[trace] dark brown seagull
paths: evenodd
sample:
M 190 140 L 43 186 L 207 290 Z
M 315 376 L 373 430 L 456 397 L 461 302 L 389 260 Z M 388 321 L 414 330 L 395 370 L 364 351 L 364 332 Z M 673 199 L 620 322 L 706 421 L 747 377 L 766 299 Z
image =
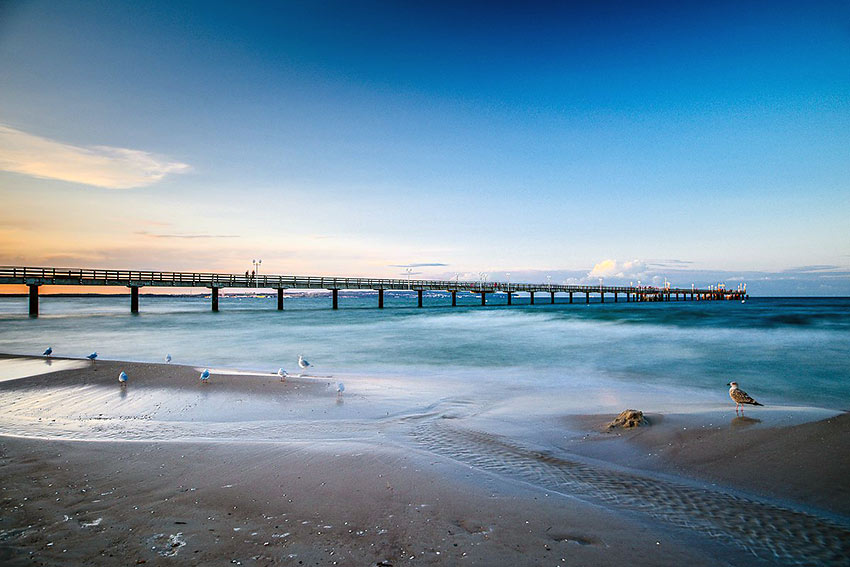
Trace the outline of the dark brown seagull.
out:
M 755 400 L 744 391 L 739 388 L 737 382 L 730 382 L 727 386 L 730 386 L 729 393 L 730 397 L 736 404 L 736 415 L 738 412 L 739 405 L 743 415 L 743 406 L 747 404 L 756 406 L 760 406 L 764 405 Z

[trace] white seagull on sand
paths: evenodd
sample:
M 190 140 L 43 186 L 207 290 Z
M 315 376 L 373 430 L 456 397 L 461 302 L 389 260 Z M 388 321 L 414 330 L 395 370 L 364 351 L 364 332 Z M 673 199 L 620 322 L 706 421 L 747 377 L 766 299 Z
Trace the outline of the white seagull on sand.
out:
M 48 357 L 52 354 L 53 350 L 52 347 L 48 346 L 46 350 L 43 352 L 43 356 L 47 356 Z
M 743 413 L 743 407 L 745 404 L 757 406 L 761 406 L 764 405 L 755 400 L 744 391 L 739 388 L 737 382 L 730 382 L 727 386 L 730 386 L 729 393 L 730 397 L 736 404 L 736 412 L 737 414 L 739 405 L 741 409 L 741 413 Z
M 307 369 L 311 365 L 307 360 L 303 358 L 303 355 L 299 355 L 298 362 L 299 367 L 303 370 L 303 369 Z
M 210 373 L 209 369 L 204 369 L 200 376 L 200 380 L 205 384 L 207 383 L 210 377 Z
M 280 378 L 281 382 L 285 381 L 285 379 L 288 375 L 288 374 L 283 368 L 279 368 L 277 372 L 277 374 Z
M 169 352 L 167 355 L 166 353 L 165 359 L 164 359 L 166 363 L 170 363 L 172 359 L 172 357 Z
M 118 380 L 122 385 L 125 384 L 128 380 L 128 375 L 123 371 L 119 374 L 118 379 Z
M 97 357 L 98 357 L 98 353 L 96 351 L 86 356 L 86 358 L 94 362 Z

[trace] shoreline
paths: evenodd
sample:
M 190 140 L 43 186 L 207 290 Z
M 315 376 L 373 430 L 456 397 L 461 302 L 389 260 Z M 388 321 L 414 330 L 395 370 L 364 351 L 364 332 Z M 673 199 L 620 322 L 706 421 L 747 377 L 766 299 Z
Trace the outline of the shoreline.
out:
M 290 377 L 283 384 L 275 374 L 225 370 L 213 374 L 210 385 L 201 385 L 195 366 L 100 361 L 84 366 L 0 382 L 0 401 L 6 411 L 0 421 L 0 467 L 6 480 L 0 531 L 0 560 L 22 565 L 37 556 L 48 563 L 109 563 L 103 537 L 126 556 L 155 562 L 169 552 L 169 538 L 179 532 L 178 557 L 215 562 L 225 557 L 271 565 L 308 563 L 360 565 L 384 561 L 396 565 L 464 562 L 483 565 L 530 565 L 565 562 L 611 565 L 633 560 L 652 565 L 733 565 L 739 546 L 724 551 L 723 538 L 705 537 L 703 524 L 758 551 L 754 565 L 771 564 L 787 543 L 765 525 L 764 548 L 738 530 L 736 517 L 727 514 L 734 499 L 745 499 L 749 516 L 783 519 L 824 542 L 823 558 L 848 551 L 842 535 L 850 535 L 850 413 L 810 422 L 811 411 L 771 409 L 773 418 L 736 425 L 709 413 L 649 415 L 653 425 L 623 432 L 602 432 L 600 425 L 613 417 L 608 414 L 536 416 L 529 422 L 504 421 L 500 406 L 436 392 L 430 405 L 384 392 L 387 382 L 356 381 L 338 397 L 334 377 Z M 223 535 L 219 522 L 252 500 L 258 505 Z M 93 490 L 123 494 L 108 507 L 83 495 Z M 278 530 L 282 516 L 312 523 Z M 117 383 L 118 368 L 126 369 L 131 379 L 124 388 Z M 82 478 L 103 486 L 81 489 Z M 348 530 L 354 517 L 361 528 Z M 699 493 L 699 505 L 686 504 Z M 298 505 L 285 495 L 299 494 Z

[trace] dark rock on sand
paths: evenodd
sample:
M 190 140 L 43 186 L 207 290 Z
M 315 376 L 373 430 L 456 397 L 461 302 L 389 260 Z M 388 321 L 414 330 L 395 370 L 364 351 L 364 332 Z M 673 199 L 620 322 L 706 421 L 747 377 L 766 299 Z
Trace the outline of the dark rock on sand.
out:
M 642 411 L 631 409 L 627 409 L 622 412 L 611 422 L 607 425 L 608 429 L 611 429 L 619 427 L 627 429 L 637 427 L 644 425 L 649 425 L 649 421 L 644 416 Z

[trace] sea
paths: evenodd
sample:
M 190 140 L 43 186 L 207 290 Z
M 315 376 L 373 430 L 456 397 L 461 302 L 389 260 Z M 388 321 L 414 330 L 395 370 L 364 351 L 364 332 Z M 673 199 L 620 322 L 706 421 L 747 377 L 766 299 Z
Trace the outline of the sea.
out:
M 95 350 L 102 359 L 161 363 L 167 352 L 179 364 L 267 372 L 298 372 L 297 359 L 300 354 L 313 364 L 309 372 L 332 378 L 370 377 L 410 393 L 438 393 L 491 398 L 505 392 L 536 394 L 534 398 L 572 413 L 610 411 L 640 404 L 654 412 L 729 404 L 727 382 L 734 381 L 767 406 L 824 408 L 838 411 L 850 409 L 850 298 L 752 298 L 742 301 L 677 301 L 654 303 L 584 301 L 581 295 L 571 304 L 559 294 L 551 305 L 547 294 L 531 306 L 526 295 L 507 307 L 505 295 L 492 294 L 483 308 L 478 295 L 458 294 L 458 307 L 452 307 L 449 293 L 425 293 L 423 308 L 417 308 L 415 292 L 386 292 L 384 309 L 378 309 L 376 293 L 340 292 L 340 308 L 332 311 L 330 295 L 316 294 L 286 298 L 284 311 L 277 311 L 275 295 L 221 297 L 219 312 L 212 313 L 208 296 L 141 296 L 140 314 L 130 314 L 129 296 L 40 297 L 40 317 L 28 317 L 26 297 L 0 297 L 0 353 L 39 355 L 49 345 L 58 357 L 82 357 Z

